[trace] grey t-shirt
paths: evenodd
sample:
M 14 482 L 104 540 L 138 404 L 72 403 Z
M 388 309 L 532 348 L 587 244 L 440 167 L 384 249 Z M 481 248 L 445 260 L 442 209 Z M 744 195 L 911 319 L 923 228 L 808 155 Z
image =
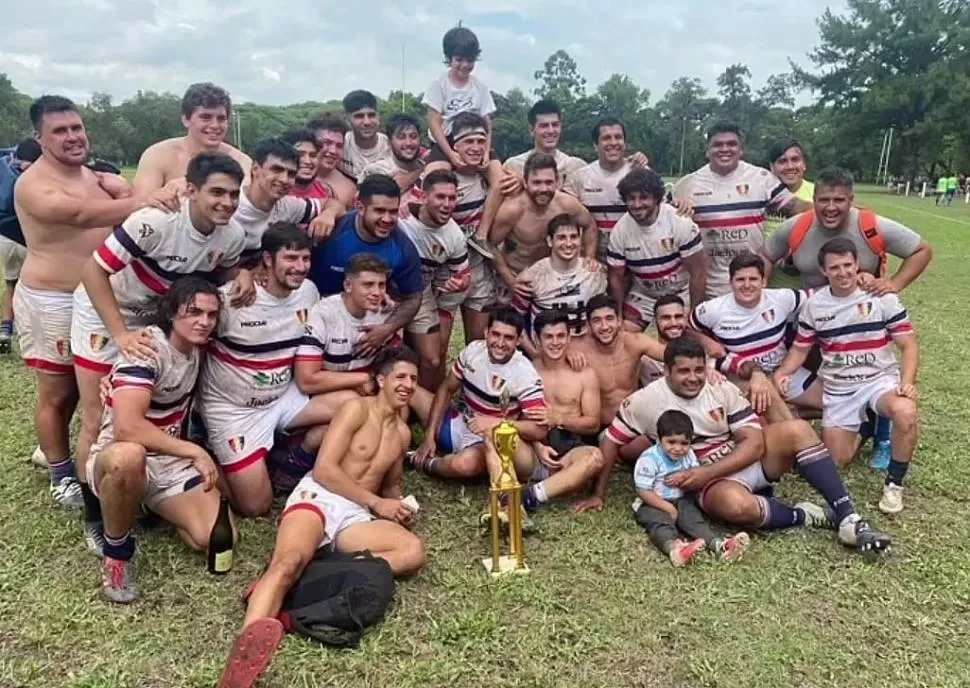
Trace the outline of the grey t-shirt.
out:
M 844 229 L 832 231 L 821 228 L 816 220 L 793 256 L 793 264 L 800 274 L 802 287 L 814 289 L 828 284 L 818 265 L 817 255 L 821 247 L 831 239 L 844 236 L 852 240 L 859 253 L 860 270 L 875 274 L 879 266 L 879 256 L 870 249 L 859 229 L 859 210 L 852 207 Z M 877 228 L 884 237 L 887 253 L 902 258 L 907 258 L 916 251 L 921 240 L 920 235 L 907 227 L 891 219 L 876 215 Z M 797 221 L 797 216 L 785 221 L 781 226 L 768 240 L 765 250 L 772 261 L 780 260 L 788 254 L 788 238 Z

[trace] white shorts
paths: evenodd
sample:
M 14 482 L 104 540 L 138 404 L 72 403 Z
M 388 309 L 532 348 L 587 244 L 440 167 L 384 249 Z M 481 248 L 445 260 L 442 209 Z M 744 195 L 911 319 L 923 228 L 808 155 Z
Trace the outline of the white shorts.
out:
M 808 390 L 817 379 L 817 373 L 802 367 L 793 373 L 789 382 L 787 393 L 784 397 L 785 401 L 790 401 L 800 396 Z
M 457 453 L 467 448 L 485 443 L 484 438 L 469 429 L 463 414 L 453 408 L 448 408 L 437 437 L 437 446 L 443 453 L 450 454 Z
M 81 295 L 79 289 L 74 292 L 74 304 L 71 328 L 71 344 L 74 355 L 74 362 L 78 367 L 104 374 L 109 373 L 112 367 L 120 358 L 120 354 L 115 343 L 109 334 L 102 321 L 86 295 Z M 151 325 L 151 318 L 145 317 L 131 322 L 126 317 L 126 326 L 130 329 L 138 329 Z
M 188 459 L 148 453 L 146 460 L 146 477 L 147 489 L 142 501 L 148 507 L 153 509 L 164 500 L 180 495 L 202 486 L 203 480 L 201 475 Z M 97 475 L 96 466 L 101 451 L 105 448 L 95 444 L 91 449 L 86 467 L 87 475 L 92 478 Z M 95 496 L 100 496 L 96 480 L 90 478 L 90 487 Z
M 429 334 L 440 330 L 440 316 L 439 312 L 440 308 L 439 299 L 435 292 L 431 286 L 427 286 L 422 293 L 421 302 L 418 311 L 415 316 L 405 327 L 406 331 L 413 334 Z
M 888 375 L 883 375 L 867 382 L 852 392 L 834 394 L 823 389 L 822 420 L 823 427 L 829 427 L 840 428 L 852 431 L 858 431 L 862 423 L 866 418 L 866 413 L 869 408 L 876 412 L 876 404 L 881 397 L 890 392 L 894 392 L 900 384 L 900 375 L 896 372 Z
M 291 382 L 281 396 L 264 408 L 243 407 L 217 402 L 199 403 L 197 409 L 207 430 L 209 444 L 218 462 L 227 474 L 237 472 L 265 459 L 273 445 L 275 433 L 288 428 L 309 402 L 309 397 L 302 393 L 295 383 Z
M 739 483 L 744 486 L 752 493 L 757 493 L 773 486 L 774 482 L 768 479 L 765 474 L 760 460 L 732 474 L 708 484 L 701 492 L 700 497 L 700 503 L 702 507 L 706 509 L 706 496 L 708 488 L 723 480 L 728 480 Z
M 470 282 L 462 305 L 472 310 L 483 312 L 495 303 L 497 288 L 496 282 L 498 278 L 490 261 L 475 252 L 470 252 L 469 259 L 471 270 Z
M 26 255 L 26 248 L 9 239 L 0 236 L 0 267 L 2 267 L 3 279 L 7 282 L 14 282 L 19 280 L 20 274 Z
M 322 486 L 310 474 L 303 477 L 296 486 L 287 501 L 281 516 L 281 522 L 290 513 L 299 509 L 307 509 L 317 514 L 324 523 L 324 536 L 318 547 L 322 547 L 335 541 L 340 532 L 354 524 L 370 522 L 375 518 L 365 507 L 333 493 Z
M 27 366 L 48 374 L 74 374 L 71 344 L 71 336 L 73 297 L 72 293 L 34 289 L 19 282 L 14 293 L 14 310 L 22 356 Z

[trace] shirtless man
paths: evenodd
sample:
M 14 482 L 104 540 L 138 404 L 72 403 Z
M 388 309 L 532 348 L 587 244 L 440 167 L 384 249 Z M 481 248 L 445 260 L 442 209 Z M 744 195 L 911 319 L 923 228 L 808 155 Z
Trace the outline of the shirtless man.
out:
M 73 102 L 60 96 L 42 96 L 31 105 L 30 116 L 44 155 L 21 175 L 15 188 L 15 210 L 26 240 L 27 254 L 14 297 L 16 326 L 20 334 L 21 353 L 27 365 L 37 372 L 38 398 L 35 413 L 35 428 L 40 448 L 50 465 L 51 491 L 56 502 L 80 508 L 83 494 L 75 479 L 74 462 L 70 459 L 69 424 L 78 399 L 70 344 L 73 295 L 85 264 L 113 228 L 137 209 L 157 203 L 178 206 L 172 193 L 160 190 L 136 197 L 122 177 L 94 172 L 85 166 L 89 155 L 89 144 L 83 122 Z M 98 503 L 91 497 L 92 507 Z
M 364 90 L 356 90 L 347 94 L 342 101 L 345 114 L 350 124 L 351 131 L 346 134 L 343 156 L 341 163 L 341 171 L 351 179 L 359 179 L 362 172 L 369 165 L 392 158 L 392 152 L 387 136 L 380 131 L 380 120 L 377 110 L 378 100 L 371 92 Z
M 283 636 L 283 625 L 276 619 L 286 595 L 321 546 L 332 544 L 338 552 L 368 551 L 387 561 L 396 577 L 414 574 L 425 564 L 425 544 L 410 530 L 416 515 L 402 499 L 404 492 L 403 458 L 410 441 L 410 431 L 401 418 L 401 410 L 407 407 L 416 386 L 418 359 L 412 351 L 404 349 L 385 349 L 375 362 L 377 395 L 359 399 L 345 405 L 334 419 L 320 449 L 312 473 L 303 478 L 291 496 L 281 516 L 275 547 L 268 569 L 249 592 L 243 628 L 234 645 L 220 685 L 236 688 L 251 688 L 268 665 Z
M 320 149 L 318 164 L 317 180 L 329 189 L 332 197 L 337 199 L 347 207 L 351 207 L 354 202 L 357 190 L 355 182 L 341 172 L 340 167 L 344 152 L 346 136 L 349 130 L 344 120 L 338 116 L 326 114 L 312 118 L 307 124 L 307 128 L 316 136 Z
M 197 83 L 191 85 L 184 94 L 181 104 L 182 121 L 187 130 L 187 136 L 168 139 L 149 146 L 141 156 L 133 183 L 136 192 L 148 192 L 164 186 L 174 180 L 183 179 L 190 159 L 203 152 L 224 154 L 234 158 L 248 175 L 252 161 L 246 154 L 225 142 L 232 109 L 229 95 L 225 90 L 210 83 Z
M 558 190 L 559 179 L 555 157 L 542 153 L 534 153 L 525 163 L 525 193 L 505 201 L 499 209 L 488 237 L 494 254 L 494 268 L 498 276 L 496 301 L 509 302 L 516 287 L 516 277 L 521 271 L 550 254 L 550 246 L 546 240 L 548 224 L 555 216 L 565 213 L 574 216 L 583 233 L 584 253 L 588 261 L 596 262 L 597 248 L 597 234 L 595 224 L 586 208 L 574 197 Z
M 320 152 L 320 143 L 315 135 L 311 130 L 304 128 L 295 128 L 286 131 L 279 137 L 285 142 L 291 145 L 296 149 L 299 159 L 297 172 L 289 195 L 299 198 L 306 198 L 326 200 L 332 195 L 329 188 L 318 179 Z
M 386 131 L 392 155 L 367 165 L 358 176 L 358 183 L 371 174 L 377 173 L 391 176 L 398 184 L 405 194 L 412 188 L 421 176 L 424 168 L 424 162 L 421 157 L 420 124 L 416 118 L 405 113 L 396 113 L 388 119 Z

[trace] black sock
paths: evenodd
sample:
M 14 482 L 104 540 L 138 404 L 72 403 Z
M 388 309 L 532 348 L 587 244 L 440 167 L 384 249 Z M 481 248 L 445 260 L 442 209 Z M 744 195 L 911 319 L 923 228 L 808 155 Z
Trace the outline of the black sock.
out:
M 901 462 L 895 459 L 891 459 L 887 471 L 887 475 L 885 481 L 887 485 L 891 483 L 901 487 L 909 467 L 909 462 Z
M 758 496 L 759 509 L 761 513 L 761 522 L 758 527 L 766 530 L 781 529 L 805 525 L 806 516 L 803 510 L 793 508 L 774 498 L 767 498 Z
M 822 443 L 796 453 L 796 468 L 799 474 L 815 489 L 822 495 L 834 512 L 836 523 L 840 524 L 845 518 L 855 512 L 854 506 L 832 458 Z
M 84 503 L 84 520 L 88 523 L 97 523 L 102 521 L 102 514 L 100 500 L 94 494 L 86 482 L 80 483 L 82 496 Z
M 119 537 L 114 537 L 105 533 L 103 550 L 105 557 L 124 561 L 128 561 L 132 559 L 135 552 L 135 541 L 129 530 Z

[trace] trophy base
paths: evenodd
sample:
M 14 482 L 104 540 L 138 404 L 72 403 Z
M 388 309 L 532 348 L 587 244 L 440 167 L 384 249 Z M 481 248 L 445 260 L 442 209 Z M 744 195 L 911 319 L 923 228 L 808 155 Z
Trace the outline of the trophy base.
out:
M 504 555 L 499 558 L 499 572 L 494 572 L 492 568 L 493 561 L 492 557 L 483 558 L 481 561 L 486 571 L 493 578 L 497 578 L 509 574 L 526 574 L 530 571 L 527 565 L 520 568 L 516 566 L 516 559 L 510 555 Z

